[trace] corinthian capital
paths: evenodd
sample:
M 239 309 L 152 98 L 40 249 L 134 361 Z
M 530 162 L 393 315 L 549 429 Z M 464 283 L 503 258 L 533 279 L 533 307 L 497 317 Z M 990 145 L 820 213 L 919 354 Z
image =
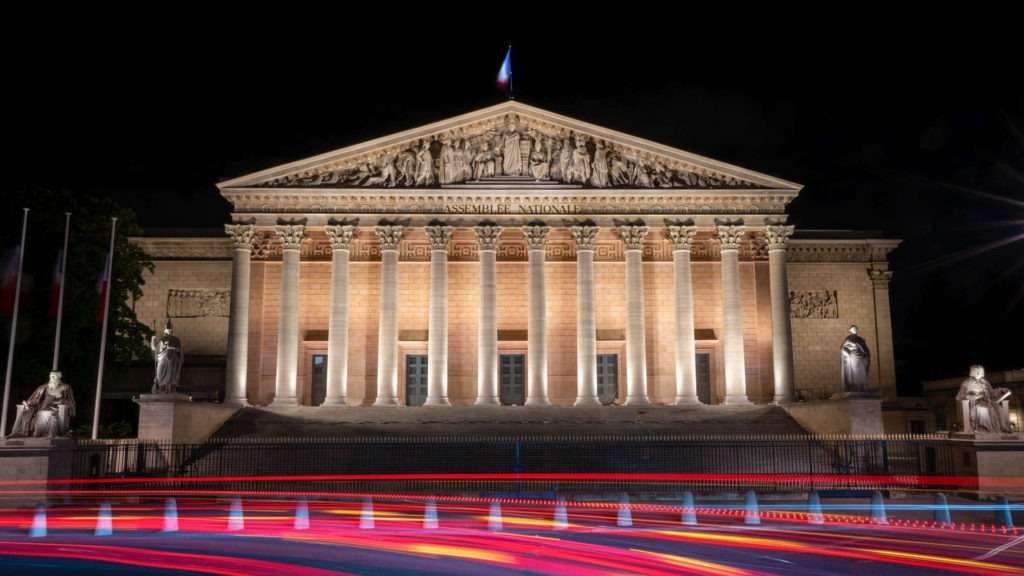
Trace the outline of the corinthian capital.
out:
M 305 233 L 306 218 L 291 220 L 279 220 L 275 228 L 282 241 L 282 250 L 299 250 Z
M 482 222 L 474 228 L 479 246 L 480 250 L 495 250 L 497 242 L 501 234 L 502 227 L 491 222 Z
M 381 224 L 375 227 L 375 230 L 381 250 L 397 250 L 401 239 L 404 233 L 404 226 L 397 224 Z
M 645 239 L 649 232 L 649 228 L 642 220 L 630 221 L 626 221 L 614 220 L 613 222 L 617 228 L 619 235 L 623 241 L 627 250 L 641 250 Z
M 576 244 L 576 250 L 593 250 L 596 238 L 600 229 L 597 226 L 590 223 L 572 224 L 570 230 Z
M 332 250 L 349 250 L 353 239 L 357 233 L 357 228 L 358 220 L 338 222 L 331 220 L 329 224 L 325 227 L 325 231 L 328 237 Z
M 432 223 L 424 228 L 431 246 L 431 250 L 447 251 L 448 245 L 450 242 L 454 231 L 454 227 L 443 223 Z
M 794 233 L 795 227 L 791 225 L 768 225 L 765 229 L 765 234 L 767 238 L 767 247 L 769 251 L 778 250 L 785 250 L 788 239 Z
M 697 233 L 697 229 L 692 219 L 681 221 L 673 221 L 666 219 L 666 234 L 672 243 L 674 250 L 691 251 L 693 240 Z
M 746 230 L 742 219 L 716 219 L 714 236 L 721 244 L 721 250 L 738 250 L 745 234 Z
M 540 222 L 534 222 L 521 227 L 529 250 L 544 250 L 547 236 L 550 231 L 550 227 Z
M 244 250 L 251 251 L 252 249 L 255 237 L 255 226 L 250 223 L 238 223 L 234 224 L 229 224 L 225 225 L 225 232 L 233 239 L 234 250 Z

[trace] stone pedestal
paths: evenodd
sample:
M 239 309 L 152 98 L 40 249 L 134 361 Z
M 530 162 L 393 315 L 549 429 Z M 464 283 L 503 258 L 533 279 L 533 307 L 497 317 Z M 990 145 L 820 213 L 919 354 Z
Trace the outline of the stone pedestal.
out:
M 840 395 L 827 400 L 783 404 L 792 418 L 812 434 L 837 434 L 880 435 L 884 433 L 882 414 L 881 398 L 869 396 Z
M 41 484 L 27 487 L 31 489 L 43 488 L 43 483 L 64 480 L 70 478 L 72 470 L 72 463 L 77 442 L 74 438 L 9 438 L 0 440 L 0 481 L 36 481 Z M 7 495 L 0 493 L 0 506 L 24 506 L 47 502 L 47 497 L 44 493 Z M 52 490 L 61 490 L 67 488 L 65 484 L 57 483 L 48 485 Z
M 138 440 L 146 440 L 179 443 L 195 443 L 204 442 L 239 409 L 237 405 L 193 402 L 189 396 L 182 394 L 141 394 L 136 401 L 140 408 L 138 432 Z
M 966 433 L 952 433 L 950 437 L 955 475 L 962 477 L 976 477 L 978 481 L 977 496 L 983 500 L 1000 496 L 1017 497 L 1024 497 L 1024 484 L 1019 481 L 1024 475 L 1024 434 Z

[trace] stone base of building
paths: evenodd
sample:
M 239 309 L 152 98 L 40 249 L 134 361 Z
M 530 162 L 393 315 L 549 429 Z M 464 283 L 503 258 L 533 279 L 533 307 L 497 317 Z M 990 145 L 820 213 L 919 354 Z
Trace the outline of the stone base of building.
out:
M 812 434 L 834 434 L 879 435 L 884 433 L 881 398 L 876 396 L 850 395 L 842 395 L 826 400 L 792 403 L 783 405 L 791 417 Z
M 954 468 L 958 477 L 977 477 L 977 494 L 979 498 L 986 499 L 1002 496 L 1019 497 L 1024 496 L 1024 484 L 1020 480 L 1024 475 L 1024 434 L 972 433 L 974 434 L 954 433 L 949 436 L 953 447 Z
M 238 410 L 238 406 L 192 401 L 191 397 L 181 394 L 141 394 L 136 401 L 140 405 L 138 435 L 138 439 L 179 443 L 197 443 L 205 441 L 225 423 Z
M 71 477 L 73 456 L 77 443 L 75 439 L 69 438 L 9 438 L 0 440 L 0 481 L 39 482 L 27 488 L 31 489 L 42 488 L 50 481 L 49 488 L 59 490 L 68 487 L 58 482 Z M 47 494 L 40 492 L 36 494 L 0 495 L 0 502 L 4 505 L 30 505 L 47 502 Z

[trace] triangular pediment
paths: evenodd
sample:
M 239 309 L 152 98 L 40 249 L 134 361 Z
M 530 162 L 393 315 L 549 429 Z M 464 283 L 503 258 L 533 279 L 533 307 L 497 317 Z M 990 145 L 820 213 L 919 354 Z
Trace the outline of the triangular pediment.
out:
M 258 188 L 291 189 L 328 188 L 337 189 L 358 188 L 629 188 L 771 190 L 799 191 L 801 185 L 549 112 L 513 100 L 462 115 L 219 183 L 219 189 Z

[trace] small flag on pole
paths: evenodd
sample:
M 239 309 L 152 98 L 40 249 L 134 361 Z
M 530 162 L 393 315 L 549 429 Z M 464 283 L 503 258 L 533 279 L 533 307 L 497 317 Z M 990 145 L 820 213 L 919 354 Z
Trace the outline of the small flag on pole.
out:
M 510 98 L 512 97 L 511 88 L 511 77 L 512 73 L 511 56 L 511 43 L 508 47 L 507 51 L 498 73 L 497 80 L 497 84 L 500 89 L 504 90 L 508 93 Z
M 105 259 L 104 266 L 97 284 L 97 292 L 99 296 L 99 304 L 97 314 L 97 322 L 102 323 L 104 317 L 105 307 L 107 304 L 107 291 L 109 290 L 110 278 L 107 271 L 110 269 L 110 256 L 108 255 Z
M 61 284 L 63 283 L 62 268 L 64 253 L 62 248 L 58 254 L 54 269 L 51 287 L 48 316 L 51 320 L 57 318 L 60 305 L 61 289 Z

